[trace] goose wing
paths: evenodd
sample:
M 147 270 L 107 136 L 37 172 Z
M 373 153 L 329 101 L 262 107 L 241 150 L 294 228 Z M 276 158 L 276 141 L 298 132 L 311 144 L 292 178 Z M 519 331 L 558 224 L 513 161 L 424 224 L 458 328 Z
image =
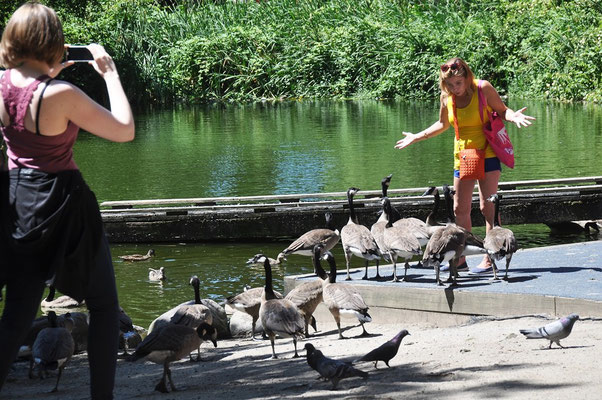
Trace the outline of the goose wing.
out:
M 295 304 L 298 308 L 302 309 L 308 306 L 317 306 L 322 301 L 323 295 L 323 285 L 321 280 L 315 280 L 310 282 L 306 282 L 296 287 L 287 294 L 285 298 Z
M 274 299 L 262 303 L 260 310 L 261 322 L 265 329 L 270 331 L 287 335 L 292 335 L 303 332 L 304 328 L 304 320 L 296 306 L 290 301 L 283 299 Z
M 324 296 L 325 302 L 328 297 L 329 303 L 336 305 L 340 309 L 359 311 L 367 310 L 369 308 L 360 294 L 350 285 L 336 283 L 328 285 L 324 289 Z

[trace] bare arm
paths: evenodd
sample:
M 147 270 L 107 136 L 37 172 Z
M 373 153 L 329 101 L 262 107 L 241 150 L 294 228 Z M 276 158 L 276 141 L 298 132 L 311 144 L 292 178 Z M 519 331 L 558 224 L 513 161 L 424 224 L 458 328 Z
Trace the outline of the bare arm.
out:
M 416 134 L 409 132 L 401 132 L 405 137 L 397 141 L 394 148 L 398 149 L 402 149 L 412 144 L 438 135 L 448 129 L 450 125 L 447 113 L 447 107 L 446 103 L 442 98 L 440 109 L 439 120 L 424 130 Z
M 518 128 L 525 127 L 532 124 L 531 120 L 535 120 L 535 118 L 530 116 L 524 115 L 523 111 L 527 109 L 524 107 L 516 111 L 514 111 L 507 107 L 503 102 L 495 88 L 487 81 L 483 81 L 482 89 L 487 101 L 487 104 L 495 111 L 507 121 L 516 124 Z
M 110 110 L 106 109 L 92 100 L 80 90 L 74 87 L 64 92 L 67 118 L 88 132 L 108 140 L 116 142 L 125 142 L 133 140 L 135 133 L 135 129 L 132 111 L 120 81 L 118 73 L 113 60 L 100 45 L 93 44 L 88 46 L 95 59 L 90 63 L 103 78 L 107 86 L 110 104 Z

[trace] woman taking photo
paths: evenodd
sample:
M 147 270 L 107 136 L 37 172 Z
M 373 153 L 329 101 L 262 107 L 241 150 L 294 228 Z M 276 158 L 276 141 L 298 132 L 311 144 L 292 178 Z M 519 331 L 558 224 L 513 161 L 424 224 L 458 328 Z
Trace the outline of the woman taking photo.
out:
M 454 141 L 454 212 L 457 224 L 470 231 L 472 227 L 470 212 L 474 187 L 478 182 L 480 209 L 485 219 L 487 232 L 493 227 L 494 205 L 485 200 L 496 192 L 501 172 L 501 163 L 490 146 L 486 146 L 487 142 L 482 126 L 490 120 L 485 111 L 482 120 L 479 112 L 478 83 L 468 65 L 460 58 L 452 58 L 439 68 L 439 83 L 441 92 L 439 119 L 429 127 L 418 133 L 403 132 L 404 137 L 396 143 L 395 148 L 402 149 L 412 144 L 438 135 L 454 125 L 454 100 L 457 119 L 458 136 Z M 496 90 L 488 81 L 482 81 L 481 89 L 487 103 L 489 111 L 495 111 L 505 120 L 515 124 L 519 128 L 529 126 L 534 118 L 523 114 L 524 108 L 514 112 L 504 104 Z M 459 153 L 465 149 L 485 149 L 485 173 L 483 179 L 460 179 L 460 164 Z M 491 263 L 486 255 L 478 267 L 470 269 L 474 273 L 491 272 Z M 458 263 L 458 270 L 468 270 L 464 257 Z
M 86 46 L 95 60 L 88 62 L 105 81 L 110 102 L 110 111 L 95 102 L 71 83 L 53 79 L 72 62 L 61 63 L 65 48 L 61 23 L 53 10 L 36 2 L 28 2 L 15 11 L 5 27 L 0 44 L 0 64 L 7 69 L 0 74 L 0 128 L 7 146 L 8 170 L 2 176 L 0 212 L 2 229 L 0 267 L 0 280 L 5 286 L 5 307 L 0 323 L 0 390 L 21 345 L 38 311 L 46 282 L 51 282 L 60 291 L 79 300 L 85 299 L 90 314 L 87 352 L 90 366 L 91 395 L 93 399 L 111 399 L 113 394 L 118 338 L 118 321 L 119 309 L 112 261 L 95 197 L 84 181 L 73 158 L 73 146 L 80 128 L 99 137 L 116 142 L 131 141 L 134 137 L 134 124 L 131 109 L 124 92 L 113 60 L 99 44 Z

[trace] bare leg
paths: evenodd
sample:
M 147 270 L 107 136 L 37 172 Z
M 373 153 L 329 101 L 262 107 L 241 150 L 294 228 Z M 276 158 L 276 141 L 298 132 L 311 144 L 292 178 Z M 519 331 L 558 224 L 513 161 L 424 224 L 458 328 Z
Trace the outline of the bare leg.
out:
M 495 205 L 485 200 L 497 192 L 498 185 L 501 174 L 501 171 L 497 170 L 498 171 L 492 171 L 485 173 L 485 178 L 478 181 L 480 210 L 484 217 L 486 222 L 486 232 L 489 232 L 494 225 Z M 477 268 L 481 268 L 486 269 L 492 266 L 491 260 L 486 254 Z

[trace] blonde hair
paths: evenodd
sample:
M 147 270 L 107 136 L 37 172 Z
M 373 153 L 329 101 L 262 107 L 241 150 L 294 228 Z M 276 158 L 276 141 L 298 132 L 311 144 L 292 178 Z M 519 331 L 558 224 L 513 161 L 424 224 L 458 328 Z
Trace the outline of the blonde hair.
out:
M 17 9 L 6 24 L 0 43 L 0 64 L 7 68 L 13 68 L 18 66 L 26 59 L 32 59 L 46 63 L 50 66 L 60 61 L 64 53 L 64 39 L 62 25 L 54 10 L 36 2 L 27 2 Z
M 466 78 L 472 86 L 474 79 L 474 75 L 467 63 L 459 57 L 456 57 L 449 60 L 441 66 L 442 67 L 446 65 L 450 67 L 444 72 L 440 67 L 439 72 L 439 85 L 441 90 L 443 94 L 448 95 L 451 93 L 446 83 L 446 79 L 455 76 L 460 76 Z M 453 64 L 457 67 L 452 68 Z

